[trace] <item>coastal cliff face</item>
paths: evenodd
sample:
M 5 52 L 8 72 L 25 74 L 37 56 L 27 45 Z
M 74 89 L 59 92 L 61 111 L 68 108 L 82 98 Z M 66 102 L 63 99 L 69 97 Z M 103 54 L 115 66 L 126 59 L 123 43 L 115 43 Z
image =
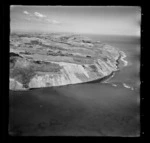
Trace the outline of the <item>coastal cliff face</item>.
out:
M 97 42 L 93 42 L 89 39 L 78 35 L 54 34 L 33 35 L 23 34 L 25 35 L 17 34 L 12 34 L 10 38 L 10 90 L 26 90 L 32 88 L 36 88 L 57 86 L 61 86 L 70 84 L 74 84 L 87 82 L 103 78 L 109 75 L 113 72 L 118 70 L 117 64 L 120 57 L 120 51 L 115 48 L 105 44 Z

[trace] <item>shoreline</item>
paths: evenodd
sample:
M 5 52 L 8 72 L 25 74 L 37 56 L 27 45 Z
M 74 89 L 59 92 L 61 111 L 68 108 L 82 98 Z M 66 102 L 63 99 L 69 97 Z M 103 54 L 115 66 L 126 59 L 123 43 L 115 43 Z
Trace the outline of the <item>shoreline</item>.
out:
M 63 85 L 55 86 L 45 87 L 31 88 L 25 89 L 23 90 L 19 89 L 21 90 L 16 89 L 18 90 L 14 90 L 8 89 L 11 91 L 28 91 L 44 88 L 53 88 L 58 87 L 59 88 L 60 87 L 74 85 L 81 84 L 85 84 L 90 83 L 88 84 L 93 83 L 110 83 L 108 81 L 112 78 L 114 77 L 116 71 L 112 71 L 110 74 L 101 78 L 100 78 L 90 81 L 79 83 L 71 84 Z M 118 52 L 120 53 L 120 55 L 116 61 L 118 63 L 116 65 L 118 69 L 117 72 L 119 69 L 120 59 L 122 61 L 123 58 L 123 61 L 126 56 L 124 52 L 122 51 Z M 129 63 L 126 61 L 125 61 L 125 62 Z
M 24 88 L 22 89 L 25 90 L 29 90 L 41 88 L 50 87 L 59 87 L 72 85 L 77 84 L 95 83 L 104 82 L 106 83 L 108 81 L 113 77 L 114 77 L 114 73 L 119 70 L 121 66 L 127 66 L 128 64 L 128 62 L 124 59 L 127 57 L 125 53 L 118 48 L 113 47 L 108 45 L 109 46 L 103 49 L 105 52 L 105 50 L 110 52 L 110 55 L 106 53 L 103 54 L 102 50 L 101 53 L 104 57 L 107 56 L 111 58 L 111 52 L 112 54 L 112 59 L 115 61 L 112 63 L 107 61 L 107 57 L 106 60 L 99 61 L 99 59 L 97 59 L 97 63 L 96 64 L 95 60 L 92 66 L 91 63 L 88 63 L 88 66 L 91 67 L 85 72 L 84 67 L 83 65 L 87 64 L 83 62 L 82 65 L 79 65 L 75 63 L 70 63 L 72 64 L 68 66 L 68 62 L 66 67 L 66 62 L 61 62 L 60 61 L 59 66 L 62 66 L 65 70 L 65 72 L 61 73 L 60 74 L 64 75 L 62 79 L 64 79 L 61 81 L 59 77 L 56 76 L 56 80 L 57 79 L 59 80 L 53 84 L 54 81 L 50 78 L 49 77 L 45 79 L 45 77 L 40 77 L 39 75 L 39 79 L 34 78 L 33 83 L 31 82 L 32 80 L 30 79 L 31 84 Z M 91 78 L 89 78 L 89 75 L 88 76 L 87 71 L 90 72 L 91 72 L 92 69 L 94 72 L 98 72 L 94 70 L 93 65 L 97 66 L 94 68 L 99 69 L 101 69 L 97 71 L 99 72 L 100 70 L 101 74 L 100 76 L 95 76 Z M 21 88 L 24 86 L 17 82 L 16 82 L 14 86 L 12 81 L 12 86 L 10 83 L 10 89 L 13 90 L 23 90 L 19 88 Z M 76 75 L 74 74 L 77 73 L 76 70 L 81 71 L 78 73 L 84 73 L 84 76 L 85 74 L 87 78 L 84 80 Z M 72 73 L 70 77 L 69 75 L 69 81 L 64 80 L 65 74 L 70 75 L 70 73 Z M 49 61 L 48 62 L 53 63 L 57 63 L 59 62 L 53 61 Z M 43 79 L 40 78 L 43 78 L 44 78 L 44 81 L 42 81 Z M 44 71 L 42 71 L 45 75 Z M 101 67 L 105 66 L 104 67 L 104 68 Z M 36 68 L 35 72 L 37 70 Z M 54 80 L 55 78 L 55 77 L 53 78 Z M 48 81 L 46 80 L 48 78 Z M 41 83 L 39 82 L 41 80 Z M 36 84 L 37 81 L 38 83 Z M 17 89 L 16 87 L 17 85 Z M 114 51 L 116 52 L 113 52 Z M 46 84 L 47 83 L 49 84 Z
M 94 80 L 81 83 L 71 84 L 57 86 L 45 87 L 32 88 L 26 89 L 28 90 L 13 90 L 9 89 L 10 92 L 18 92 L 19 91 L 24 92 L 25 91 L 25 92 L 34 90 L 38 89 L 51 88 L 51 89 L 56 88 L 66 87 L 74 85 L 84 84 L 99 83 L 105 83 L 106 81 L 106 84 L 108 80 L 114 77 L 115 73 L 114 70 L 113 72 L 109 74 L 109 75 L 102 78 L 96 79 Z

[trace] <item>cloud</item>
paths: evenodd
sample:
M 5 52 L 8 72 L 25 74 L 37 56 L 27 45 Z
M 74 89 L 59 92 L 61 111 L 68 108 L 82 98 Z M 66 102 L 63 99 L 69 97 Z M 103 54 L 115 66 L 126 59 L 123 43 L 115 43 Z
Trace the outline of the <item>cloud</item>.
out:
M 52 23 L 55 24 L 60 24 L 60 22 L 55 20 L 52 20 Z
M 54 20 L 50 19 L 45 19 L 48 23 L 53 24 L 60 24 L 62 23 L 58 21 L 53 19 Z
M 28 17 L 24 18 L 29 21 L 33 20 L 39 22 L 51 24 L 60 25 L 61 23 L 61 22 L 54 19 L 47 18 L 47 16 L 40 13 L 39 12 L 35 12 L 32 14 L 26 11 L 22 12 L 30 17 Z
M 43 18 L 47 16 L 42 14 L 41 14 L 37 12 L 35 12 L 34 15 L 38 17 Z
M 26 11 L 22 12 L 25 14 L 29 14 L 30 13 Z

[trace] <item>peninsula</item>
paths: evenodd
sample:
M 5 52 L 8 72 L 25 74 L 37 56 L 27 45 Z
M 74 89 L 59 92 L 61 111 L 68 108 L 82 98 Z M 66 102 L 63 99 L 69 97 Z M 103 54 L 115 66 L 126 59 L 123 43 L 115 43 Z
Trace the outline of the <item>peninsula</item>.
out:
M 58 86 L 62 86 L 72 84 L 84 83 L 96 80 L 101 79 L 109 75 L 118 70 L 118 61 L 121 56 L 121 52 L 116 48 L 106 44 L 99 42 L 95 42 L 88 38 L 89 37 L 84 37 L 80 35 L 75 34 L 57 33 L 48 33 L 50 34 L 42 33 L 43 34 L 35 33 L 30 34 L 26 33 L 10 33 L 10 75 L 9 79 L 10 83 L 9 88 L 11 90 L 27 90 L 32 88 L 36 88 Z

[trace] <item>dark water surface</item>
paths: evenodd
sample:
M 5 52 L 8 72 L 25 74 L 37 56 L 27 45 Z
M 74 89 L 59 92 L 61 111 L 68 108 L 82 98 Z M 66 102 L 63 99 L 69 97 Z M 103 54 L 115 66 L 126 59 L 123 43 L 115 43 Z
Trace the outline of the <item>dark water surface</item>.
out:
M 122 66 L 120 71 L 117 72 L 110 80 L 105 83 L 93 83 L 72 85 L 60 87 L 46 88 L 36 89 L 28 91 L 10 91 L 9 102 L 9 133 L 12 135 L 43 136 L 56 135 L 60 136 L 64 135 L 87 136 L 139 136 L 140 130 L 140 117 L 139 108 L 140 104 L 139 95 L 139 86 L 140 81 L 139 76 L 139 68 L 140 46 L 137 41 L 130 39 L 129 41 L 128 39 L 120 40 L 114 37 L 113 37 L 111 41 L 111 37 L 97 37 L 97 39 L 94 37 L 95 40 L 101 39 L 105 42 L 122 50 L 126 53 L 127 57 L 125 58 L 128 62 L 128 65 L 124 67 Z

